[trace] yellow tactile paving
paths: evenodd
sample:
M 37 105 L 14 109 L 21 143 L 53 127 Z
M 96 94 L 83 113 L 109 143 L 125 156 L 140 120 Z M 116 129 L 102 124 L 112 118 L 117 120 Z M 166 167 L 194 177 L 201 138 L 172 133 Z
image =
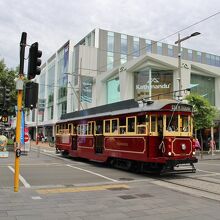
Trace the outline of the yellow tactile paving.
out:
M 94 186 L 76 187 L 61 188 L 45 189 L 40 189 L 36 191 L 40 194 L 50 194 L 61 193 L 74 192 L 72 193 L 78 192 L 95 191 L 101 191 L 110 189 L 119 188 L 125 189 L 129 189 L 129 186 L 124 184 L 116 184 L 112 185 L 102 185 Z

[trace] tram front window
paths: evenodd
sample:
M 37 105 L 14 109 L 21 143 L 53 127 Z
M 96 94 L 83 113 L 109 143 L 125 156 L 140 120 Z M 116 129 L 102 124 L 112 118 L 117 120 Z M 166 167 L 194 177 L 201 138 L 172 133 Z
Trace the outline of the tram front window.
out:
M 174 115 L 170 116 L 167 116 L 166 121 L 166 127 L 167 131 L 172 132 L 178 132 L 178 115 Z
M 189 117 L 184 115 L 181 115 L 180 118 L 180 128 L 181 132 L 189 132 L 190 128 L 189 125 Z

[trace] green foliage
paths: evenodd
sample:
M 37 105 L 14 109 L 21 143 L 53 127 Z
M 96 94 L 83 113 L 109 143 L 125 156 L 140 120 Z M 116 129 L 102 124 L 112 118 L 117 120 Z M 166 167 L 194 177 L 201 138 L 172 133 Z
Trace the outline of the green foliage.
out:
M 10 115 L 12 115 L 14 111 L 14 107 L 17 103 L 16 87 L 14 79 L 15 79 L 18 74 L 18 69 L 14 70 L 12 69 L 8 69 L 5 64 L 4 61 L 5 60 L 0 60 L 0 87 L 4 87 L 5 85 L 9 90 L 10 88 L 10 102 L 8 108 L 7 108 Z M 2 103 L 2 98 L 0 101 L 1 105 Z M 2 94 L 2 89 L 1 92 Z
M 208 101 L 208 100 L 201 96 L 200 95 L 191 93 L 191 94 L 186 97 L 186 101 L 187 99 L 190 105 L 191 104 L 193 106 L 194 114 L 194 128 L 197 130 L 204 128 L 209 128 L 213 125 L 213 121 L 215 118 L 217 114 L 217 109 L 211 105 Z

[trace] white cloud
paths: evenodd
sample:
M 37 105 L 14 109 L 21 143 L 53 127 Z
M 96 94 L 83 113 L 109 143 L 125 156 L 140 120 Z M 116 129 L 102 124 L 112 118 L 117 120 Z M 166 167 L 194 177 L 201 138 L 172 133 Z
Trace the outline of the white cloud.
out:
M 4 58 L 8 67 L 16 67 L 19 63 L 19 44 L 22 31 L 27 32 L 27 40 L 28 44 L 38 41 L 43 54 L 43 61 L 47 60 L 54 52 L 68 40 L 71 39 L 76 43 L 94 28 L 99 27 L 105 29 L 142 37 L 155 40 L 159 40 L 200 20 L 212 14 L 216 13 L 220 5 L 219 0 L 196 0 L 192 1 L 174 0 L 156 0 L 152 1 L 148 0 L 84 0 L 79 1 L 75 0 L 58 1 L 46 0 L 20 0 L 19 2 L 15 0 L 8 0 L 6 1 L 0 0 L 0 6 L 1 10 L 0 19 L 0 59 Z M 180 33 L 182 37 L 195 31 L 203 33 L 194 39 L 187 40 L 183 46 L 220 55 L 220 48 L 218 44 L 220 33 L 219 27 L 220 25 L 220 14 L 186 30 Z M 177 39 L 177 35 L 163 41 L 173 44 Z

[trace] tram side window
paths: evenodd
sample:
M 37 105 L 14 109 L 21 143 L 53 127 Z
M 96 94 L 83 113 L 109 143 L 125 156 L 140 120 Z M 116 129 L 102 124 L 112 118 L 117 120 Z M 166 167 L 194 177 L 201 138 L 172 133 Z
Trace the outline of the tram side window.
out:
M 190 128 L 189 130 L 189 120 L 188 116 L 181 115 L 180 118 L 180 131 L 183 132 L 189 132 Z
M 120 134 L 125 134 L 126 132 L 126 118 L 120 118 L 119 121 L 119 130 Z
M 112 119 L 112 133 L 118 134 L 118 119 Z
M 142 116 L 138 116 L 137 119 L 137 134 L 146 134 L 146 116 L 144 115 Z
M 68 124 L 68 133 L 71 134 L 73 133 L 73 124 Z
M 135 131 L 136 121 L 136 117 L 128 117 L 127 120 L 128 123 L 127 124 L 128 127 L 127 128 L 129 133 L 134 133 Z
M 163 133 L 163 117 L 164 116 L 160 115 L 158 117 L 157 127 L 158 125 L 158 131 L 159 135 L 162 135 Z
M 89 122 L 88 125 L 88 135 L 93 135 L 94 131 L 94 122 L 92 121 L 93 122 Z
M 96 134 L 103 134 L 103 121 L 96 121 Z
M 152 132 L 156 132 L 157 131 L 156 128 L 157 120 L 157 116 L 153 115 L 151 115 L 151 129 L 150 127 L 151 131 Z
M 105 133 L 110 133 L 110 120 L 105 120 L 105 127 L 104 130 L 105 128 Z
M 166 130 L 168 130 L 170 132 L 178 131 L 178 115 L 174 115 L 170 116 L 167 116 L 166 121 Z

